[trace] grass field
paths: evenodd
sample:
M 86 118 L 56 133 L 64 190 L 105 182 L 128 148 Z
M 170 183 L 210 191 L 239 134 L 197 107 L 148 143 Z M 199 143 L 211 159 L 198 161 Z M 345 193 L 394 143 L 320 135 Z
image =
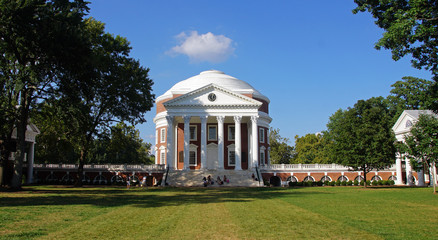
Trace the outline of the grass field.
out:
M 429 188 L 382 188 L 342 187 L 278 188 L 151 188 L 147 190 L 105 187 L 74 188 L 51 186 L 39 186 L 37 187 L 25 187 L 22 192 L 0 192 L 0 239 L 199 239 L 438 239 L 438 198 Z

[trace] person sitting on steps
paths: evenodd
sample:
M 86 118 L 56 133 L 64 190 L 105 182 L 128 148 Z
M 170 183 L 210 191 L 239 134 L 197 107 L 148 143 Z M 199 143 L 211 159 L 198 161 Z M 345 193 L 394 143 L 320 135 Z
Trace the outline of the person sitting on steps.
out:
M 218 176 L 216 182 L 219 184 L 217 185 L 222 185 L 223 183 L 223 182 L 220 177 L 221 176 Z

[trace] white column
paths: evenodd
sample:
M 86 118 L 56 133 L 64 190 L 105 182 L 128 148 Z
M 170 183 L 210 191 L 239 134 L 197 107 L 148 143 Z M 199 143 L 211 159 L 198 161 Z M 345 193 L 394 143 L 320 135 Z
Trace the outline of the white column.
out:
M 412 180 L 412 167 L 410 163 L 410 160 L 406 158 L 405 162 L 406 168 L 406 173 L 407 185 L 414 185 L 414 182 Z
M 29 184 L 33 183 L 33 174 L 34 156 L 34 142 L 31 142 L 30 145 L 28 159 L 28 169 L 27 167 L 28 172 L 27 183 Z
M 191 116 L 185 116 L 183 117 L 184 121 L 184 169 L 190 169 L 189 164 L 189 158 L 190 136 L 190 122 Z
M 223 169 L 224 167 L 224 121 L 225 117 L 223 116 L 217 116 L 218 128 L 218 169 Z
M 254 167 L 258 166 L 259 153 L 258 146 L 258 128 L 257 124 L 258 120 L 258 116 L 251 116 L 252 137 L 252 150 L 253 156 L 252 163 L 252 167 Z
M 271 165 L 270 152 L 270 147 L 268 147 L 267 154 L 268 166 Z
M 240 116 L 234 116 L 235 128 L 235 170 L 242 170 L 241 165 L 241 125 L 241 121 L 242 117 Z
M 173 132 L 174 126 L 174 117 L 172 116 L 166 116 L 167 124 L 167 139 L 166 156 L 166 160 L 167 164 L 166 164 L 170 169 L 174 169 L 175 168 L 174 153 L 173 149 L 174 151 L 173 145 L 174 147 L 174 139 L 173 135 L 174 131 Z
M 395 185 L 401 185 L 403 184 L 402 177 L 402 166 L 401 155 L 398 153 L 396 156 L 396 178 L 397 178 L 395 182 Z
M 201 116 L 203 117 L 200 117 L 201 121 L 201 167 L 199 168 L 203 169 L 206 169 L 207 165 L 207 118 L 209 117 L 205 116 Z

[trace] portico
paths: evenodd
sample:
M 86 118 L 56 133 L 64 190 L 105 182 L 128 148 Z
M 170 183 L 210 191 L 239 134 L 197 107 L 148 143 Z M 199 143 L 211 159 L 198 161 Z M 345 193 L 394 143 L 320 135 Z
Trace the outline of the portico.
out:
M 203 72 L 198 75 L 178 83 L 163 95 L 157 98 L 157 114 L 154 120 L 156 124 L 156 164 L 165 164 L 172 170 L 251 170 L 256 166 L 268 164 L 268 131 L 271 120 L 268 114 L 269 99 L 261 94 L 247 83 L 227 75 L 222 72 L 213 70 Z M 263 154 L 259 154 L 262 148 Z

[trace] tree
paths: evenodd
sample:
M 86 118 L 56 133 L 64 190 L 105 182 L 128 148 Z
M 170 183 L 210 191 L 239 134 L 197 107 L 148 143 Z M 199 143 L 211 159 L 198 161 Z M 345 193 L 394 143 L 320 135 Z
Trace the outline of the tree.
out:
M 111 133 L 107 136 L 101 137 L 95 141 L 97 148 L 95 153 L 90 154 L 93 158 L 93 162 L 102 163 L 135 163 L 152 164 L 151 158 L 149 156 L 149 151 L 152 145 L 149 143 L 144 143 L 139 135 L 139 131 L 133 126 L 129 126 L 122 122 L 111 127 Z
M 313 163 L 329 163 L 329 160 L 325 152 L 325 136 L 321 133 L 316 134 L 307 134 L 301 137 L 295 135 L 295 155 L 293 159 L 293 163 L 302 163 L 306 164 Z
M 401 81 L 398 81 L 391 86 L 392 88 L 390 94 L 387 98 L 389 102 L 391 113 L 394 117 L 393 122 L 394 124 L 398 118 L 403 111 L 407 109 L 412 110 L 421 110 L 430 109 L 434 101 L 433 93 L 431 94 L 434 82 L 423 79 L 407 76 L 408 77 L 403 77 Z
M 148 78 L 149 69 L 143 68 L 138 61 L 129 57 L 131 48 L 126 38 L 115 36 L 104 31 L 104 24 L 91 18 L 86 20 L 86 28 L 93 50 L 83 63 L 84 69 L 80 75 L 65 76 L 65 80 L 60 87 L 58 99 L 68 120 L 69 129 L 76 129 L 71 133 L 80 152 L 78 172 L 78 181 L 77 185 L 81 185 L 84 164 L 88 162 L 89 151 L 96 136 L 102 133 L 115 122 L 128 122 L 134 124 L 145 122 L 145 112 L 149 111 L 153 104 L 154 96 L 151 92 L 152 80 Z
M 417 169 L 423 169 L 423 167 L 427 167 L 432 170 L 433 182 L 434 189 L 433 192 L 436 193 L 436 163 L 438 160 L 438 120 L 437 116 L 427 115 L 420 115 L 418 122 L 412 127 L 408 136 L 405 136 L 405 141 L 402 146 L 401 153 L 405 153 L 407 157 L 410 157 L 410 162 L 412 166 Z
M 388 107 L 383 97 L 379 97 L 366 100 L 360 100 L 355 104 L 353 108 L 349 108 L 345 111 L 339 110 L 330 118 L 330 122 L 327 124 L 328 140 L 331 142 L 330 147 L 330 156 L 339 164 L 350 167 L 356 171 L 363 171 L 365 179 L 364 185 L 366 188 L 366 174 L 372 170 L 378 170 L 389 166 L 395 162 L 395 149 L 394 144 L 395 138 L 391 128 L 391 117 L 389 113 Z
M 371 13 L 376 20 L 376 25 L 385 30 L 382 38 L 375 44 L 376 50 L 381 48 L 390 49 L 392 53 L 392 58 L 396 61 L 409 54 L 413 57 L 412 63 L 414 67 L 419 69 L 424 68 L 432 72 L 435 81 L 438 81 L 438 54 L 437 50 L 438 40 L 438 5 L 436 1 L 426 0 L 354 0 L 358 7 L 352 11 L 355 13 L 367 11 Z
M 291 163 L 291 160 L 293 156 L 293 147 L 288 145 L 289 140 L 288 138 L 284 138 L 280 136 L 280 131 L 281 130 L 277 129 L 270 128 L 269 135 L 270 151 L 270 155 L 271 163 L 274 164 L 287 164 Z
M 22 166 L 25 154 L 25 134 L 30 115 L 30 111 L 37 100 L 51 95 L 55 92 L 55 88 L 64 74 L 75 72 L 77 64 L 82 62 L 82 58 L 89 49 L 88 44 L 83 38 L 82 33 L 83 23 L 82 18 L 88 10 L 87 3 L 81 0 L 67 1 L 21 0 L 14 1 L 10 0 L 0 0 L 0 74 L 2 90 L 2 95 L 6 94 L 6 102 L 2 97 L 1 112 L 9 113 L 1 123 L 3 131 L 2 135 L 12 133 L 10 122 L 17 130 L 17 155 L 14 165 L 14 173 L 11 185 L 13 189 L 21 189 Z M 8 136 L 3 139 L 9 140 Z

